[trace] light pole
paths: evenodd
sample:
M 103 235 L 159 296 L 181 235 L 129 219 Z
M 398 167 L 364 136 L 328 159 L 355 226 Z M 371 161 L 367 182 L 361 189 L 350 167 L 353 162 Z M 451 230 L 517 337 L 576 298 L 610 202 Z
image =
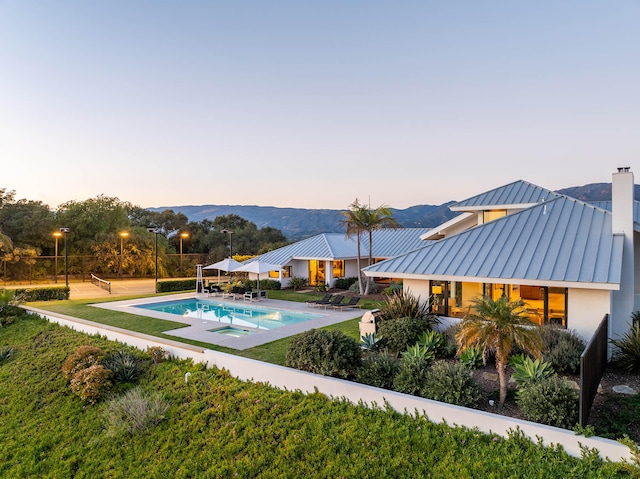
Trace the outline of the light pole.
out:
M 67 288 L 69 287 L 68 266 L 68 233 L 70 232 L 70 228 L 66 227 L 62 227 L 61 229 L 60 227 L 60 232 L 64 234 L 65 256 L 65 283 Z
M 55 263 L 54 268 L 55 266 L 54 275 L 54 284 L 58 282 L 57 278 L 58 270 L 58 239 L 64 235 L 59 231 L 53 233 L 53 235 L 55 239 Z
M 123 242 L 124 238 L 128 237 L 129 233 L 125 231 L 119 233 L 120 239 L 120 250 L 119 271 L 119 278 L 122 279 L 122 274 L 123 254 Z
M 229 236 L 229 258 L 232 258 L 232 236 L 233 232 L 229 230 L 225 229 L 221 230 L 222 233 L 227 233 Z
M 183 239 L 185 239 L 189 238 L 189 233 L 187 232 L 184 232 L 180 233 L 180 271 L 181 277 L 183 274 Z
M 155 292 L 157 293 L 158 270 L 158 234 L 160 231 L 160 229 L 155 227 L 149 227 L 148 226 L 147 231 L 155 234 L 155 283 L 156 287 L 155 288 Z

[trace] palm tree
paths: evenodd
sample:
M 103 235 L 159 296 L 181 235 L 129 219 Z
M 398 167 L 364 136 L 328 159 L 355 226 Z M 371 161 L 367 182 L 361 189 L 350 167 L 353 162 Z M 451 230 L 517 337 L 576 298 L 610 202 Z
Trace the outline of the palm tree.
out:
M 356 198 L 353 203 L 349 205 L 349 209 L 340 213 L 343 215 L 341 222 L 346 229 L 346 236 L 350 238 L 355 236 L 357 241 L 357 261 L 358 279 L 359 293 L 362 294 L 363 288 L 361 269 L 361 241 L 362 235 L 366 229 L 366 224 L 368 213 L 368 208 L 365 206 L 360 204 L 358 199 Z
M 373 231 L 384 228 L 398 228 L 399 226 L 396 220 L 392 217 L 392 213 L 389 207 L 383 204 L 374 209 L 369 206 L 366 210 L 364 225 L 365 229 L 368 233 L 369 247 L 368 265 L 373 264 L 372 249 L 373 237 Z M 373 277 L 367 277 L 367 282 L 365 291 L 365 295 L 369 294 L 370 286 L 373 281 Z
M 515 344 L 538 359 L 541 355 L 542 343 L 538 327 L 528 319 L 524 309 L 525 303 L 521 300 L 510 302 L 504 295 L 496 300 L 486 297 L 473 299 L 472 313 L 462 321 L 459 333 L 455 336 L 459 345 L 459 353 L 472 346 L 476 346 L 482 349 L 484 360 L 489 352 L 494 352 L 500 384 L 500 408 L 504 405 L 507 392 L 507 383 L 505 374 L 509 357 Z

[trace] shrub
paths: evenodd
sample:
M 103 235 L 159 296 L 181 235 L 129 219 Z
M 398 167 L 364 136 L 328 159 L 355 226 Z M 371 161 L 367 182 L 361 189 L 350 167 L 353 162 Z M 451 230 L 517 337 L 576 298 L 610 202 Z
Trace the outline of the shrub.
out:
M 118 350 L 107 355 L 103 362 L 103 365 L 112 372 L 113 379 L 117 382 L 135 382 L 140 376 L 144 370 L 145 364 L 142 360 L 132 353 L 124 350 Z
M 640 324 L 636 323 L 619 339 L 612 339 L 610 342 L 614 347 L 612 363 L 615 367 L 628 372 L 636 372 L 640 370 Z
M 384 302 L 380 309 L 384 319 L 390 319 L 407 317 L 410 318 L 424 319 L 431 327 L 430 329 L 440 321 L 435 315 L 430 313 L 430 306 L 429 302 L 422 302 L 419 297 L 414 296 L 411 292 L 403 290 L 398 290 L 395 294 L 384 296 Z
M 398 283 L 391 281 L 388 287 L 384 288 L 384 289 L 381 294 L 387 295 L 391 295 L 402 290 L 403 288 L 403 284 L 402 282 Z
M 5 289 L 0 291 L 0 328 L 14 323 L 17 318 L 23 315 L 28 314 L 18 306 L 22 300 L 22 296 L 16 294 L 14 290 L 9 290 Z
M 364 384 L 387 389 L 393 389 L 394 381 L 399 369 L 398 360 L 394 359 L 382 354 L 375 354 L 366 358 L 362 361 L 362 365 L 359 369 L 356 376 L 356 381 Z
M 68 300 L 70 295 L 70 288 L 65 286 L 63 287 L 33 288 L 17 288 L 15 291 L 16 295 L 20 295 L 25 302 L 60 300 Z
M 483 357 L 482 352 L 479 347 L 474 346 L 470 346 L 460 353 L 459 358 L 460 363 L 466 367 L 470 369 L 475 369 L 483 365 Z
M 517 359 L 511 362 L 510 363 L 514 371 L 511 377 L 518 385 L 522 387 L 540 381 L 549 377 L 554 373 L 550 363 L 539 360 L 540 359 L 532 360 L 529 356 L 525 356 L 521 359 Z
M 196 289 L 196 279 L 186 279 L 184 280 L 162 281 L 158 281 L 156 289 L 156 292 L 160 293 L 164 292 L 187 291 Z
M 161 394 L 156 392 L 152 393 L 146 392 L 137 387 L 127 391 L 124 395 L 112 399 L 106 404 L 105 415 L 107 423 L 107 431 L 109 436 L 116 436 L 123 433 L 132 434 L 137 431 L 142 431 L 150 428 L 156 425 L 163 420 L 169 405 L 163 398 Z
M 394 380 L 394 390 L 403 393 L 420 396 L 423 396 L 423 389 L 428 376 L 429 362 L 427 359 L 419 357 L 403 357 L 401 361 L 399 371 Z
M 357 278 L 355 277 L 350 277 L 348 278 L 337 278 L 335 281 L 334 286 L 336 289 L 349 290 L 350 288 L 353 284 L 357 284 Z
M 314 373 L 345 378 L 353 375 L 361 364 L 361 349 L 356 340 L 339 331 L 329 331 L 312 329 L 294 337 L 289 346 L 286 354 L 285 365 Z
M 84 345 L 77 348 L 66 360 L 63 365 L 62 370 L 63 376 L 68 380 L 72 379 L 76 373 L 93 365 L 99 364 L 104 358 L 106 354 L 101 348 L 93 346 Z
M 438 361 L 432 365 L 423 388 L 424 397 L 435 400 L 452 404 L 469 407 L 476 405 L 480 397 L 480 390 L 478 385 L 475 381 L 471 370 L 460 363 L 447 361 Z
M 307 286 L 308 285 L 308 281 L 306 278 L 293 276 L 294 277 L 291 277 L 289 281 L 289 285 L 292 289 L 297 290 Z
M 556 327 L 547 327 L 542 328 L 542 338 L 544 343 L 543 354 L 544 360 L 550 363 L 554 370 L 558 372 L 569 372 L 574 373 L 578 371 L 580 366 L 580 357 L 585 348 L 585 343 L 573 332 L 560 329 Z
M 159 346 L 149 346 L 146 351 L 149 356 L 154 364 L 160 363 L 169 358 L 168 352 Z
M 518 392 L 517 403 L 527 419 L 558 427 L 571 428 L 576 423 L 578 415 L 578 393 L 565 381 L 554 375 L 550 377 L 528 385 Z
M 239 285 L 246 290 L 256 289 L 263 290 L 281 290 L 281 284 L 279 281 L 270 279 L 262 279 L 261 278 L 259 288 L 257 284 L 257 280 L 246 280 Z
M 83 400 L 91 403 L 95 403 L 107 394 L 112 385 L 109 379 L 111 376 L 111 371 L 100 364 L 94 364 L 75 373 L 70 383 L 70 389 Z
M 378 325 L 378 332 L 382 346 L 387 348 L 394 353 L 398 353 L 407 349 L 407 347 L 415 344 L 422 333 L 430 329 L 430 324 L 427 320 L 419 318 L 403 317 L 380 321 Z

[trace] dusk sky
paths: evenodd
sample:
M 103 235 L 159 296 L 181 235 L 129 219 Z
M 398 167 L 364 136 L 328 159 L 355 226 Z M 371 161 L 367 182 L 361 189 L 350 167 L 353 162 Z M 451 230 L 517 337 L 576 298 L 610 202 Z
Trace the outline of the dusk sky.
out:
M 0 0 L 0 187 L 16 191 L 16 197 L 42 201 L 53 208 L 66 201 L 87 199 L 102 194 L 143 206 L 222 204 L 343 209 L 356 198 L 397 208 L 462 199 L 519 179 L 552 189 L 609 181 L 617 166 L 629 166 L 640 175 L 640 0 L 590 1 L 318 1 L 65 1 Z

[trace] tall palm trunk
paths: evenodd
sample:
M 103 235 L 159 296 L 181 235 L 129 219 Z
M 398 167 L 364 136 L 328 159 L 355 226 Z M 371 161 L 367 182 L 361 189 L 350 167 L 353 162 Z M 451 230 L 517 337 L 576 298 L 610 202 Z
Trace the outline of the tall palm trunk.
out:
M 496 359 L 496 367 L 498 372 L 500 388 L 499 401 L 499 407 L 502 408 L 506 400 L 507 394 L 506 366 L 505 363 Z
M 357 262 L 358 280 L 359 294 L 362 295 L 363 289 L 362 275 L 361 266 L 361 245 L 360 234 L 358 234 L 357 237 Z

